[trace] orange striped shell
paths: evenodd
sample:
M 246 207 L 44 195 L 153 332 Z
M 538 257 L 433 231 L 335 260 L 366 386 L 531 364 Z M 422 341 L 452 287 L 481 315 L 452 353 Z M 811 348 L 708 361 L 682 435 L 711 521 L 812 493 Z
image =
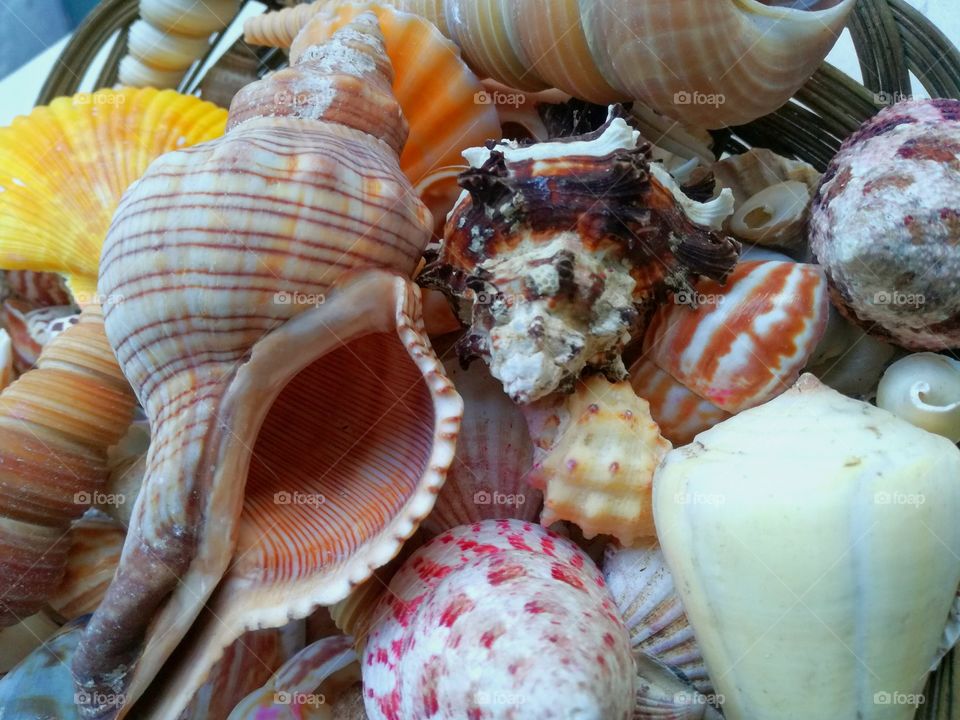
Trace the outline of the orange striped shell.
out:
M 46 348 L 33 371 L 27 372 L 0 394 L 0 585 L 4 589 L 0 599 L 0 626 L 11 625 L 36 612 L 61 585 L 70 545 L 69 522 L 80 517 L 102 492 L 108 476 L 106 449 L 120 439 L 132 419 L 134 400 L 130 389 L 120 372 L 104 334 L 102 317 L 97 306 L 88 306 L 77 325 L 68 329 Z
M 764 403 L 789 388 L 796 380 L 826 329 L 829 306 L 825 276 L 820 268 L 809 264 L 773 261 L 749 261 L 738 264 L 724 285 L 705 279 L 697 283 L 692 294 L 676 295 L 674 304 L 659 307 L 648 327 L 644 341 L 644 353 L 648 359 L 696 395 L 728 413 L 734 413 Z
M 105 327 L 122 367 L 146 409 L 152 432 L 147 469 L 116 578 L 88 627 L 73 664 L 82 688 L 113 692 L 123 685 L 127 714 L 182 638 L 189 637 L 156 693 L 158 717 L 176 717 L 223 650 L 251 627 L 278 626 L 341 598 L 394 555 L 430 509 L 452 458 L 462 405 L 425 339 L 418 289 L 408 280 L 429 240 L 432 222 L 397 163 L 407 128 L 390 88 L 390 66 L 374 16 L 363 15 L 326 44 L 314 46 L 293 66 L 239 91 L 223 139 L 161 157 L 123 198 L 104 246 L 99 288 L 110 299 Z M 213 608 L 187 633 L 205 604 Z

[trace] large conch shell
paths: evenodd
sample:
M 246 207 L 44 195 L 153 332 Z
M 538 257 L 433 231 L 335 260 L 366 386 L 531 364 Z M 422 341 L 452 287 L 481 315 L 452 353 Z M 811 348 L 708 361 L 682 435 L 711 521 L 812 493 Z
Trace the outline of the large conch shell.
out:
M 69 525 L 97 501 L 108 479 L 107 449 L 122 437 L 133 416 L 134 398 L 104 334 L 103 319 L 97 306 L 88 306 L 78 324 L 67 330 L 46 348 L 33 371 L 27 372 L 0 394 L 0 588 L 0 626 L 11 625 L 37 612 L 56 591 L 64 576 L 70 542 Z
M 226 112 L 212 104 L 171 91 L 126 88 L 85 93 L 56 99 L 48 106 L 35 108 L 28 116 L 15 118 L 10 127 L 0 129 L 0 268 L 66 273 L 74 300 L 83 305 L 96 300 L 97 271 L 102 243 L 122 193 L 144 172 L 152 160 L 165 152 L 221 136 L 226 120 Z
M 393 578 L 367 642 L 361 662 L 367 712 L 371 720 L 428 720 L 432 718 L 486 718 L 490 720 L 584 718 L 623 720 L 633 717 L 636 676 L 628 636 L 599 570 L 587 556 L 570 541 L 538 525 L 515 520 L 491 520 L 454 529 L 435 538 L 412 555 Z
M 835 43 L 856 0 L 819 0 L 791 4 L 753 0 L 624 0 L 610 3 L 563 0 L 391 0 L 388 4 L 426 16 L 460 47 L 468 63 L 480 74 L 524 91 L 555 87 L 574 96 L 602 104 L 636 98 L 661 113 L 696 126 L 714 128 L 745 123 L 778 109 L 808 80 Z M 276 46 L 289 43 L 304 19 L 330 5 L 330 0 L 320 0 L 311 5 L 247 20 L 244 30 L 249 41 L 270 38 Z
M 239 5 L 238 0 L 141 0 L 139 7 L 141 19 L 130 25 L 127 45 L 128 55 L 121 59 L 119 67 L 119 80 L 122 84 L 138 87 L 175 88 L 189 67 L 207 51 L 211 34 L 223 29 L 235 16 Z
M 572 387 L 584 368 L 593 367 L 618 380 L 626 376 L 621 354 L 641 304 L 655 300 L 666 288 L 687 289 L 690 276 L 702 274 L 722 281 L 735 266 L 740 245 L 714 231 L 733 209 L 730 191 L 705 204 L 687 198 L 668 174 L 649 159 L 650 148 L 612 107 L 606 123 L 594 133 L 524 146 L 508 141 L 464 153 L 472 168 L 460 177 L 466 191 L 449 216 L 439 260 L 425 271 L 420 281 L 438 285 L 456 298 L 471 328 L 457 345 L 463 361 L 482 357 L 513 400 L 524 404 Z
M 960 579 L 960 452 L 953 443 L 868 404 L 841 395 L 805 374 L 792 389 L 762 406 L 743 412 L 699 435 L 695 443 L 672 451 L 658 470 L 654 483 L 654 513 L 662 548 L 728 720 L 788 720 L 861 717 L 876 720 L 910 720 L 932 664 L 939 656 L 941 639 Z
M 147 469 L 116 578 L 88 627 L 74 662 L 81 689 L 123 690 L 129 711 L 206 604 L 210 607 L 179 651 L 167 688 L 158 690 L 137 716 L 175 717 L 226 646 L 251 627 L 277 626 L 339 600 L 393 556 L 431 508 L 452 459 L 462 404 L 428 344 L 420 317 L 419 290 L 408 280 L 430 238 L 432 219 L 397 164 L 407 128 L 390 88 L 390 67 L 374 15 L 363 15 L 328 42 L 305 51 L 300 63 L 244 88 L 235 98 L 226 137 L 160 158 L 123 198 L 108 236 L 101 261 L 100 290 L 108 298 L 122 294 L 125 300 L 107 306 L 106 331 L 144 407 L 152 429 Z M 277 102 L 281 96 L 302 98 L 295 104 Z
M 955 443 L 960 441 L 960 362 L 947 356 L 931 353 L 918 353 L 902 358 L 888 368 L 881 379 L 877 391 L 877 405 L 926 430 L 943 436 Z
M 536 463 L 529 477 L 530 485 L 545 492 L 541 523 L 548 526 L 559 520 L 571 521 L 579 527 L 587 540 L 599 534 L 612 535 L 628 546 L 638 539 L 655 535 L 651 498 L 654 471 L 671 447 L 651 417 L 648 403 L 637 396 L 628 382 L 612 383 L 602 376 L 593 375 L 578 382 L 572 394 L 554 396 L 523 408 L 538 449 Z
M 461 156 L 462 150 L 502 137 L 496 108 L 485 100 L 483 85 L 462 60 L 459 49 L 439 32 L 434 25 L 420 16 L 398 11 L 388 6 L 368 3 L 351 3 L 329 8 L 322 20 L 310 24 L 310 31 L 300 34 L 290 49 L 291 63 L 295 63 L 308 47 L 328 39 L 337 30 L 365 11 L 375 11 L 385 39 L 385 47 L 394 71 L 393 92 L 411 129 L 400 157 L 400 166 L 434 216 L 437 236 L 442 235 L 444 220 L 460 194 L 456 176 L 466 167 Z

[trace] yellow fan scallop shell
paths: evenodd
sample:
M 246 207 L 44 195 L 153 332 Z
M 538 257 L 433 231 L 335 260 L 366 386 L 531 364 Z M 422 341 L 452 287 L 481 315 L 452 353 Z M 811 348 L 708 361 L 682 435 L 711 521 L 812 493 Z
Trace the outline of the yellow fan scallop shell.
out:
M 66 274 L 71 292 L 81 306 L 95 298 L 98 263 L 102 243 L 122 193 L 144 173 L 150 162 L 166 152 L 222 136 L 228 112 L 210 103 L 172 91 L 127 88 L 115 90 L 107 89 L 60 98 L 13 121 L 10 127 L 0 128 L 0 269 L 50 271 Z

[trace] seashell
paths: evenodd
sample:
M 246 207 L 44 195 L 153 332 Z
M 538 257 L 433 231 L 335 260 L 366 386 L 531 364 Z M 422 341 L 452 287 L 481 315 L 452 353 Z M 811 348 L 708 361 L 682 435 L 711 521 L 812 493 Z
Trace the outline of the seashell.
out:
M 658 426 L 663 437 L 676 447 L 690 443 L 697 434 L 730 417 L 729 413 L 695 394 L 647 358 L 641 357 L 629 368 L 630 382 L 637 396 L 648 402 L 651 416 Z
M 248 86 L 235 97 L 225 137 L 159 158 L 123 198 L 108 235 L 101 260 L 100 290 L 108 299 L 121 294 L 125 300 L 107 305 L 106 331 L 145 410 L 152 432 L 146 473 L 116 577 L 87 629 L 73 665 L 83 691 L 123 687 L 127 714 L 176 646 L 177 658 L 152 692 L 158 717 L 176 717 L 226 647 L 249 629 L 279 626 L 340 600 L 393 556 L 430 510 L 453 457 L 462 404 L 425 338 L 417 288 L 409 280 L 430 237 L 431 218 L 397 165 L 406 127 L 390 88 L 390 67 L 374 16 L 366 13 L 332 39 L 305 52 L 300 63 Z M 275 99 L 303 91 L 303 102 L 294 106 Z
M 49 106 L 35 108 L 28 116 L 16 118 L 11 126 L 0 131 L 0 268 L 65 273 L 73 298 L 82 305 L 95 301 L 97 270 L 102 242 L 122 192 L 162 153 L 219 136 L 223 131 L 227 113 L 211 104 L 170 91 L 123 89 L 79 94 L 54 100 Z
M 336 697 L 343 688 L 360 681 L 360 671 L 352 639 L 344 634 L 323 639 L 306 647 L 282 666 L 263 687 L 254 691 L 232 710 L 227 720 L 299 720 L 302 716 L 318 720 L 340 720 L 340 716 L 335 716 L 331 709 Z
M 60 624 L 56 622 L 45 612 L 39 612 L 14 625 L 4 628 L 0 632 L 0 679 L 13 668 L 44 643 L 46 639 L 52 635 L 60 628 Z
M 365 11 L 375 11 L 384 36 L 386 50 L 394 70 L 393 92 L 409 126 L 409 135 L 400 157 L 400 165 L 433 215 L 436 224 L 435 233 L 441 237 L 445 218 L 461 193 L 456 176 L 463 168 L 461 150 L 501 137 L 496 109 L 477 100 L 484 87 L 461 59 L 459 49 L 442 35 L 433 24 L 416 15 L 400 12 L 383 5 L 353 3 L 331 7 L 322 14 L 323 20 L 312 24 L 310 32 L 303 32 L 290 49 L 291 62 L 295 63 L 306 48 L 329 39 L 331 35 Z M 456 167 L 454 172 L 444 172 L 452 166 Z
M 86 617 L 63 626 L 19 663 L 16 667 L 0 679 L 0 717 L 21 720 L 79 720 L 83 707 L 88 706 L 92 698 L 89 694 L 75 693 L 68 660 L 74 654 Z M 106 703 L 118 701 L 116 694 L 98 698 Z
M 700 280 L 692 294 L 677 294 L 673 305 L 664 305 L 653 316 L 644 340 L 644 351 L 648 359 L 698 396 L 727 412 L 735 413 L 765 402 L 788 388 L 797 378 L 824 333 L 828 316 L 827 283 L 820 269 L 810 264 L 767 261 L 749 261 L 738 264 L 724 286 L 712 280 Z
M 35 365 L 44 346 L 65 329 L 79 321 L 79 314 L 73 305 L 35 308 L 25 301 L 12 298 L 4 301 L 0 315 L 4 326 L 9 333 L 13 368 L 19 373 L 25 372 Z
M 175 88 L 191 65 L 203 56 L 209 48 L 210 35 L 226 27 L 238 12 L 238 0 L 140 0 L 140 19 L 130 26 L 127 45 L 128 55 L 121 59 L 119 67 L 119 82 L 124 85 L 139 87 Z
M 702 656 L 660 547 L 655 538 L 648 538 L 631 548 L 608 546 L 603 558 L 603 573 L 608 587 L 619 609 L 630 635 L 633 649 L 662 663 L 691 682 L 700 693 L 711 694 L 713 690 Z
M 210 678 L 195 695 L 187 708 L 177 720 L 204 720 L 225 719 L 244 698 L 268 681 L 275 672 L 302 650 L 305 644 L 304 621 L 294 621 L 282 627 L 247 632 L 225 650 L 224 654 L 211 671 Z
M 738 207 L 753 197 L 773 186 L 785 182 L 800 182 L 811 192 L 815 191 L 820 181 L 821 175 L 812 165 L 803 161 L 784 157 L 764 148 L 754 148 L 744 153 L 732 155 L 714 163 L 711 168 L 719 185 L 732 191 Z
M 461 48 L 466 61 L 478 74 L 522 90 L 559 89 L 575 97 L 603 104 L 636 98 L 658 112 L 696 126 L 712 128 L 744 124 L 778 109 L 809 79 L 835 43 L 854 4 L 853 0 L 818 0 L 800 7 L 754 1 L 703 3 L 699 0 L 654 0 L 601 4 L 562 0 L 546 4 L 539 0 L 392 0 L 387 4 L 425 16 Z M 321 0 L 309 7 L 284 10 L 247 20 L 244 30 L 248 40 L 270 40 L 272 45 L 285 46 L 297 25 L 330 4 Z
M 392 580 L 382 602 L 381 620 L 373 626 L 361 660 L 367 713 L 371 720 L 482 717 L 492 720 L 516 718 L 633 718 L 636 677 L 627 634 L 599 571 L 581 550 L 564 538 L 537 525 L 516 520 L 489 520 L 442 533 L 414 553 Z
M 7 626 L 35 613 L 55 593 L 63 578 L 69 547 L 67 527 L 93 503 L 107 481 L 106 449 L 121 437 L 132 416 L 134 399 L 104 335 L 102 315 L 96 306 L 86 308 L 79 323 L 65 331 L 46 347 L 34 370 L 27 372 L 0 394 L 0 542 L 0 584 L 5 590 L 0 600 L 0 626 Z
M 881 379 L 877 391 L 877 406 L 886 410 L 923 429 L 943 436 L 955 443 L 960 442 L 960 362 L 947 356 L 930 353 L 918 353 L 900 359 L 888 368 Z
M 807 212 L 811 199 L 811 191 L 800 181 L 785 181 L 771 186 L 751 197 L 739 207 L 729 221 L 729 230 L 738 239 L 762 244 L 790 248 L 801 248 L 805 241 L 805 227 Z
M 57 273 L 36 272 L 27 270 L 8 270 L 3 272 L 3 283 L 6 292 L 35 306 L 45 307 L 70 305 L 73 301 L 62 276 Z
M 124 527 L 111 520 L 85 516 L 72 524 L 69 533 L 69 544 L 63 578 L 55 592 L 48 599 L 48 604 L 60 618 L 68 621 L 94 611 L 99 604 L 114 575 L 118 563 L 126 532 Z
M 739 244 L 709 230 L 732 210 L 729 192 L 707 205 L 688 199 L 665 171 L 649 163 L 649 144 L 638 144 L 639 136 L 612 108 L 604 128 L 589 135 L 524 146 L 510 141 L 464 153 L 473 168 L 460 177 L 466 191 L 449 217 L 439 261 L 421 275 L 421 283 L 434 283 L 464 302 L 461 312 L 472 328 L 457 345 L 463 362 L 481 356 L 515 402 L 527 403 L 571 386 L 584 368 L 600 369 L 613 379 L 627 375 L 620 356 L 639 304 L 651 300 L 668 285 L 684 287 L 688 275 L 702 274 L 723 280 L 736 262 Z
M 960 346 L 960 296 L 951 290 L 960 271 L 960 207 L 956 201 L 960 190 L 960 100 L 940 99 L 900 103 L 883 109 L 849 138 L 829 165 L 814 199 L 809 232 L 811 248 L 830 281 L 831 298 L 844 315 L 869 333 L 907 349 L 937 351 Z
M 680 678 L 666 665 L 643 653 L 635 653 L 634 657 L 638 668 L 637 701 L 634 718 L 663 718 L 671 720 L 722 720 L 723 716 L 709 704 L 712 698 L 697 692 L 694 687 Z
M 508 398 L 499 384 L 482 364 L 474 364 L 468 369 L 462 369 L 452 360 L 445 363 L 446 372 L 464 403 L 464 415 L 457 444 L 455 458 L 432 512 L 424 521 L 423 527 L 436 535 L 454 527 L 487 519 L 512 518 L 535 521 L 542 505 L 542 495 L 527 485 L 527 475 L 533 467 L 534 450 L 523 414 Z
M 0 328 L 0 391 L 7 387 L 14 379 L 16 375 L 14 364 L 14 356 L 11 338 L 7 330 Z
M 592 376 L 579 382 L 573 394 L 556 400 L 548 399 L 525 410 L 528 416 L 547 412 L 552 416 L 545 422 L 534 419 L 530 426 L 540 448 L 536 463 L 529 477 L 530 484 L 544 492 L 544 506 L 540 521 L 547 526 L 561 519 L 575 523 L 588 539 L 598 534 L 612 535 L 628 546 L 638 538 L 655 535 L 650 498 L 654 469 L 672 446 L 661 435 L 650 414 L 647 402 L 636 396 L 628 382 L 612 383 L 601 376 Z M 535 430 L 538 425 L 550 426 L 551 441 Z
M 910 720 L 916 708 L 907 702 L 880 705 L 876 697 L 919 694 L 940 645 L 944 626 L 960 581 L 960 531 L 955 520 L 960 507 L 960 452 L 953 443 L 861 401 L 843 396 L 805 374 L 792 389 L 758 408 L 748 410 L 699 435 L 695 443 L 669 453 L 654 480 L 654 510 L 659 541 L 728 720 L 856 717 Z

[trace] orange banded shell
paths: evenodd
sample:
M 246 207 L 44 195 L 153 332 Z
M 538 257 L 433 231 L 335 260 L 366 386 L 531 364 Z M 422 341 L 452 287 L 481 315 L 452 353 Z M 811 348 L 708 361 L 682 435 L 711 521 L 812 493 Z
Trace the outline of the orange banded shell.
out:
M 698 396 L 726 412 L 733 413 L 764 403 L 789 388 L 796 380 L 826 329 L 829 306 L 825 276 L 820 268 L 811 264 L 771 261 L 749 261 L 738 264 L 724 285 L 705 279 L 697 283 L 692 294 L 675 296 L 675 303 L 659 308 L 648 327 L 644 341 L 644 352 L 648 359 Z M 697 302 L 697 308 L 691 307 L 685 302 Z

